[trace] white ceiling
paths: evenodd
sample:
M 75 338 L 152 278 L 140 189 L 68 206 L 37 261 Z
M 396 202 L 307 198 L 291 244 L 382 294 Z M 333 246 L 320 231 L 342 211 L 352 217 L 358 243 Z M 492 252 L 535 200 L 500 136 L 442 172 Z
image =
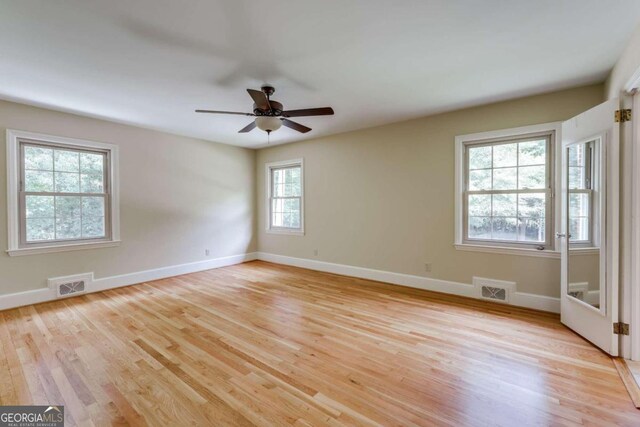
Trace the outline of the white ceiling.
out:
M 457 0 L 440 1 L 412 0 L 275 0 L 265 1 L 235 0 L 132 0 L 128 1 L 50 0 L 0 0 L 0 98 L 22 102 L 247 147 L 265 146 L 266 134 L 256 129 L 248 135 L 236 133 L 250 121 L 249 117 L 194 114 L 195 108 L 250 111 L 252 102 L 245 90 L 269 83 L 276 87 L 274 98 L 290 109 L 333 106 L 336 116 L 295 119 L 314 129 L 305 136 L 285 127 L 271 135 L 271 144 L 295 141 L 413 118 L 448 110 L 604 80 L 640 20 L 640 1 L 634 0 Z

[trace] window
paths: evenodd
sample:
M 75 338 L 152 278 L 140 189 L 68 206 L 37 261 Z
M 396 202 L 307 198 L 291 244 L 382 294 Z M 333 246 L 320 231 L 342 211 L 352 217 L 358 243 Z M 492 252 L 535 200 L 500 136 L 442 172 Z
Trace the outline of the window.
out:
M 10 255 L 46 252 L 114 241 L 117 232 L 114 228 L 113 166 L 115 147 L 109 145 L 13 131 L 8 131 L 10 185 L 9 200 L 10 234 L 9 251 Z
M 569 216 L 569 241 L 572 247 L 595 247 L 594 240 L 593 219 L 595 206 L 593 202 L 594 198 L 595 178 L 594 168 L 596 163 L 594 157 L 596 140 L 585 143 L 571 145 L 567 148 L 568 152 L 568 168 Z
M 303 227 L 304 221 L 303 213 L 304 209 L 303 196 L 304 189 L 303 180 L 303 164 L 301 159 L 292 161 L 273 163 L 267 164 L 268 206 L 267 230 L 271 232 L 276 232 L 301 234 L 305 231 Z
M 462 246 L 505 248 L 537 250 L 553 249 L 552 233 L 554 228 L 555 207 L 553 201 L 553 194 L 555 170 L 554 163 L 556 125 L 541 125 L 508 130 L 456 137 L 458 198 L 456 202 L 456 244 Z

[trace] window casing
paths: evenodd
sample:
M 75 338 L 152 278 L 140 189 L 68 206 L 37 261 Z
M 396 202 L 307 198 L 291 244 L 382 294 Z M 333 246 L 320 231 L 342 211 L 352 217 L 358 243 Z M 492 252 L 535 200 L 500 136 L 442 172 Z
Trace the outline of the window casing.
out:
M 13 256 L 115 245 L 119 241 L 118 196 L 116 176 L 117 170 L 117 147 L 108 144 L 9 130 L 7 134 L 8 153 L 7 164 L 9 183 L 8 191 L 9 254 Z
M 303 161 L 299 159 L 289 161 L 266 164 L 267 182 L 267 231 L 272 233 L 295 234 L 304 234 L 304 180 Z
M 456 192 L 455 215 L 455 247 L 460 250 L 483 251 L 499 253 L 516 253 L 533 256 L 559 257 L 559 253 L 554 249 L 555 237 L 553 233 L 559 225 L 560 207 L 555 198 L 555 190 L 560 170 L 554 159 L 560 154 L 555 140 L 560 131 L 560 122 L 460 136 L 456 136 Z

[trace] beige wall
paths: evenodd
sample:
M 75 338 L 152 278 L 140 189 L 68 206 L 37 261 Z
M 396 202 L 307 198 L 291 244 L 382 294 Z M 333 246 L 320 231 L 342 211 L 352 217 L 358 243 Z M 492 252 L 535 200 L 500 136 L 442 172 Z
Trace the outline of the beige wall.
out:
M 558 297 L 560 288 L 560 261 L 555 259 L 457 251 L 453 246 L 454 232 L 454 137 L 458 135 L 556 121 L 567 119 L 601 102 L 604 88 L 601 84 L 452 112 L 405 122 L 260 150 L 257 155 L 258 251 L 467 283 L 475 276 L 517 281 L 517 291 Z M 301 158 L 305 160 L 305 216 L 306 234 L 302 236 L 273 235 L 265 233 L 265 162 Z M 423 265 L 428 262 L 432 264 L 432 273 L 426 273 Z
M 7 248 L 5 129 L 9 128 L 117 144 L 120 148 L 121 228 L 122 243 L 119 247 L 17 257 L 9 257 L 4 251 L 0 252 L 0 295 L 45 287 L 47 278 L 91 271 L 99 278 L 254 251 L 255 159 L 254 151 L 42 109 L 9 102 L 0 102 L 0 226 L 0 247 Z M 210 257 L 205 257 L 205 249 L 210 249 Z

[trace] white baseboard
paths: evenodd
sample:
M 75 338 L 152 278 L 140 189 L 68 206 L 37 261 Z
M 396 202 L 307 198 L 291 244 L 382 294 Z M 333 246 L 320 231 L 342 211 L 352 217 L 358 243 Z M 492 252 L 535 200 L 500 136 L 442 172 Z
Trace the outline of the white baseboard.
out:
M 392 284 L 474 298 L 479 298 L 474 285 L 418 276 L 313 260 L 279 255 L 261 252 L 250 253 L 165 267 L 96 279 L 92 279 L 86 293 L 96 292 L 169 277 L 223 267 L 258 259 L 270 262 L 348 276 L 383 282 Z M 8 309 L 57 299 L 55 289 L 44 288 L 40 289 L 4 295 L 0 295 L 0 310 Z M 510 301 L 512 305 L 557 313 L 561 312 L 559 298 L 520 292 L 513 292 Z
M 433 291 L 474 298 L 479 298 L 474 285 L 423 277 L 347 265 L 331 263 L 308 259 L 291 257 L 263 252 L 257 252 L 257 259 L 275 263 L 310 269 L 325 272 L 360 278 L 372 280 L 426 290 Z M 560 302 L 559 298 L 521 292 L 512 292 L 510 301 L 510 305 L 529 308 L 556 313 L 560 313 Z
M 233 265 L 257 259 L 257 252 L 217 258 L 213 259 L 135 272 L 126 274 L 95 279 L 91 272 L 91 279 L 86 293 L 98 292 L 119 287 L 191 273 Z M 49 301 L 57 299 L 56 293 L 55 289 L 46 288 L 4 295 L 0 295 L 0 310 L 4 310 L 17 307 Z

